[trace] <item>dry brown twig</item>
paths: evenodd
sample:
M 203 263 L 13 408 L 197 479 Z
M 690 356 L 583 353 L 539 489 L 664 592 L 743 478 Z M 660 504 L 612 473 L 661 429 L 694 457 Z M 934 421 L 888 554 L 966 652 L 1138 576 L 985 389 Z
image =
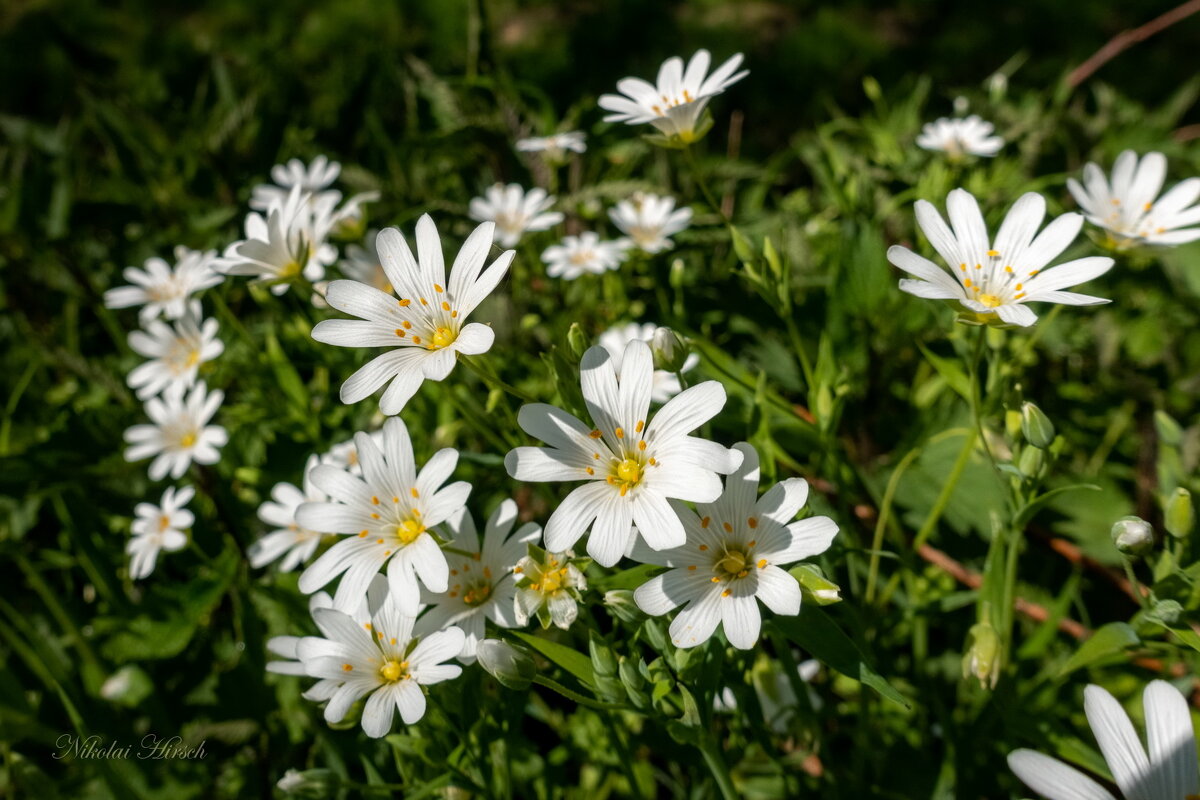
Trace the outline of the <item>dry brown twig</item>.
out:
M 1105 64 L 1130 47 L 1147 39 L 1188 17 L 1200 11 L 1200 0 L 1190 0 L 1135 29 L 1124 31 L 1113 38 L 1067 76 L 1068 87 L 1074 88 L 1080 85 Z

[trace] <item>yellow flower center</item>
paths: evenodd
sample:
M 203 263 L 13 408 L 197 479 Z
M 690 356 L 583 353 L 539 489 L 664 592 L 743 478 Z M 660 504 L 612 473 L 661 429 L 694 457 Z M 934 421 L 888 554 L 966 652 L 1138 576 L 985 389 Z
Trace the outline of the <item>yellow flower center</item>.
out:
M 394 683 L 406 677 L 408 673 L 408 661 L 401 661 L 389 660 L 381 666 L 379 671 L 381 676 L 385 681 Z
M 170 517 L 165 514 L 159 516 L 158 524 L 160 532 L 162 531 L 166 531 L 170 525 Z
M 470 586 L 463 596 L 463 602 L 469 606 L 477 606 L 487 601 L 491 594 L 491 587 L 489 583 L 482 582 Z
M 301 274 L 302 268 L 301 264 L 297 261 L 293 260 L 284 265 L 279 272 L 279 278 L 282 280 L 289 280 Z
M 198 363 L 200 359 L 200 351 L 197 349 L 193 349 L 188 354 L 186 358 L 186 366 L 190 368 Z
M 617 466 L 616 473 L 618 480 L 624 483 L 631 484 L 635 484 L 640 481 L 641 473 L 641 466 L 636 460 L 626 458 Z
M 456 338 L 456 334 L 450 329 L 446 327 L 438 327 L 433 334 L 430 349 L 437 349 L 445 347 L 454 342 Z
M 181 447 L 185 448 L 189 448 L 195 445 L 197 438 L 195 432 L 189 432 L 182 437 L 180 441 Z
M 745 553 L 740 550 L 735 549 L 726 552 L 725 556 L 717 563 L 716 568 L 719 571 L 731 575 L 736 575 L 745 569 L 747 561 L 747 557 Z
M 421 523 L 415 520 L 406 520 L 396 526 L 396 534 L 402 543 L 406 545 L 410 544 L 418 538 L 422 534 L 426 532 L 426 527 Z
M 545 594 L 551 594 L 560 590 L 566 582 L 566 578 L 569 570 L 565 567 L 560 569 L 547 572 L 543 574 L 540 584 L 540 591 Z
M 980 294 L 977 300 L 983 305 L 989 308 L 995 308 L 1002 304 L 1002 300 L 999 296 L 992 294 Z

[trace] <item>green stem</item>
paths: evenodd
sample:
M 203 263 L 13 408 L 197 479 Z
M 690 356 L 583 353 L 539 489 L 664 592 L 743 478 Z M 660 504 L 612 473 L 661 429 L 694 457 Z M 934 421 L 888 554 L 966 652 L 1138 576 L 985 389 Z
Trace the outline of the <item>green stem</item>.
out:
M 507 383 L 489 370 L 484 368 L 473 356 L 460 355 L 460 361 L 464 364 L 491 388 L 498 389 L 526 403 L 534 403 L 539 402 L 536 398 Z
M 632 758 L 627 745 L 620 733 L 618 726 L 614 722 L 612 712 L 607 712 L 599 714 L 607 729 L 616 751 L 616 755 L 626 779 L 630 786 L 630 795 L 637 797 L 645 796 L 638 781 L 633 768 Z
M 683 152 L 691 170 L 695 181 L 706 201 L 710 206 L 728 225 L 731 221 L 713 195 L 700 169 L 698 161 L 691 146 L 683 147 Z
M 980 391 L 980 368 L 983 353 L 986 347 L 987 326 L 980 326 L 978 336 L 970 359 L 968 373 L 970 384 L 969 400 L 971 413 L 978 436 L 989 462 L 1002 488 L 1007 485 L 986 436 L 983 421 L 983 402 Z
M 533 683 L 546 687 L 581 705 L 597 710 L 606 711 L 632 711 L 636 713 L 641 713 L 634 709 L 626 706 L 601 702 L 590 698 L 563 685 L 554 680 L 541 675 L 534 675 Z
M 1144 609 L 1150 609 L 1149 600 L 1142 590 L 1142 585 L 1138 579 L 1134 570 L 1132 561 L 1127 558 L 1122 558 L 1123 566 L 1128 581 L 1138 603 Z
M 724 760 L 715 738 L 711 734 L 705 733 L 701 737 L 697 745 L 717 785 L 723 800 L 738 800 L 739 795 L 734 786 L 729 769 Z
M 912 449 L 897 465 L 889 479 L 880 507 L 872 542 L 865 598 L 868 604 L 872 603 L 877 578 L 884 535 L 895 493 L 901 477 L 910 465 L 920 453 L 922 448 L 918 446 Z
M 799 331 L 790 313 L 785 312 L 780 315 L 784 320 L 793 348 L 797 355 L 804 375 L 806 386 L 810 391 L 815 387 L 814 370 L 803 344 Z

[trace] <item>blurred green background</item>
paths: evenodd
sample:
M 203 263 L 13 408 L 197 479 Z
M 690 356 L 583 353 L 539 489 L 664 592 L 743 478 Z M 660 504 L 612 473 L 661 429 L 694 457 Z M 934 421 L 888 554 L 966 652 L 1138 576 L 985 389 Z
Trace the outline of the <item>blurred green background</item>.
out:
M 1186 130 L 1200 121 L 1195 70 L 1200 18 L 1189 19 L 1121 55 L 1075 92 L 1061 90 L 1062 77 L 1119 32 L 1151 19 L 1176 4 L 1018 0 L 989 6 L 958 2 L 466 2 L 174 2 L 0 1 L 0 564 L 6 637 L 0 640 L 0 744 L 8 790 L 63 796 L 267 797 L 285 768 L 328 765 L 339 751 L 358 775 L 357 754 L 303 728 L 314 713 L 289 683 L 276 694 L 262 689 L 262 639 L 304 608 L 285 585 L 226 592 L 253 579 L 229 550 L 194 576 L 174 566 L 140 594 L 121 576 L 124 514 L 159 491 L 120 458 L 121 433 L 141 411 L 120 380 L 134 360 L 123 345 L 134 316 L 105 312 L 98 299 L 126 267 L 180 245 L 219 248 L 237 236 L 251 187 L 278 161 L 324 153 L 345 164 L 341 188 L 383 190 L 376 219 L 408 227 L 422 211 L 462 218 L 469 199 L 494 180 L 531 181 L 510 145 L 517 136 L 578 127 L 590 133 L 592 151 L 569 188 L 582 216 L 601 217 L 598 204 L 672 175 L 666 155 L 646 148 L 629 128 L 604 124 L 594 99 L 628 74 L 651 78 L 664 58 L 706 47 L 719 59 L 743 51 L 751 74 L 719 100 L 708 166 L 738 200 L 738 221 L 757 235 L 782 229 L 781 246 L 793 264 L 803 333 L 830 341 L 828 372 L 846 387 L 842 452 L 821 455 L 816 434 L 792 420 L 773 435 L 842 488 L 837 510 L 849 530 L 856 502 L 874 503 L 899 455 L 927 434 L 950 426 L 962 409 L 910 340 L 945 346 L 931 310 L 897 292 L 882 253 L 889 242 L 914 239 L 909 205 L 966 180 L 991 210 L 1005 207 L 1024 189 L 1046 190 L 1056 211 L 1068 206 L 1060 181 L 1092 156 L 1110 160 L 1122 146 L 1164 149 L 1172 159 L 1172 180 L 1198 172 L 1200 157 Z M 1106 288 L 1124 301 L 1044 337 L 1045 355 L 1025 385 L 1078 446 L 1068 469 L 1105 485 L 1104 501 L 1060 505 L 1053 529 L 1111 565 L 1106 525 L 1122 513 L 1158 514 L 1144 475 L 1154 472 L 1154 408 L 1194 424 L 1200 351 L 1196 306 L 1200 285 L 1194 247 L 1165 255 L 1169 270 L 1125 273 Z M 1018 702 L 954 711 L 958 651 L 969 621 L 944 628 L 938 613 L 965 607 L 952 580 L 925 573 L 935 597 L 929 662 L 908 661 L 910 619 L 880 618 L 870 636 L 908 694 L 929 693 L 916 722 L 896 717 L 881 749 L 831 723 L 829 737 L 856 755 L 826 765 L 842 781 L 827 796 L 856 797 L 916 760 L 943 757 L 957 769 L 967 797 L 1010 796 L 1000 748 L 1033 743 L 1029 708 L 1055 709 L 1061 682 L 1040 679 Z M 783 336 L 756 327 L 770 310 L 754 299 L 731 311 L 718 285 L 694 287 L 694 324 L 720 328 L 719 342 L 748 364 L 725 437 L 733 442 L 739 415 L 756 422 L 752 389 L 759 369 L 790 404 L 804 401 Z M 112 737 L 181 724 L 219 744 L 223 761 L 142 770 L 112 761 L 67 767 L 48 754 L 76 713 Z M 225 465 L 252 493 L 293 475 L 310 447 L 308 419 L 266 413 L 275 396 L 251 380 L 225 425 L 263 431 L 230 444 Z M 960 93 L 1015 141 L 1005 156 L 965 177 L 911 149 L 920 122 L 951 113 Z M 315 396 L 334 397 L 347 359 L 312 346 L 300 311 L 276 333 Z M 987 467 L 974 462 L 946 517 L 959 558 L 982 557 Z M 900 485 L 905 524 L 921 521 L 958 446 L 931 447 Z M 119 710 L 95 695 L 101 682 L 124 662 L 142 662 L 157 687 L 150 700 Z M 733 286 L 732 255 L 710 217 L 680 241 L 697 265 L 712 251 L 716 277 Z M 1073 611 L 1097 625 L 1130 609 L 1099 579 Z M 639 275 L 640 303 L 585 309 L 590 331 L 653 303 L 653 282 Z M 1074 570 L 1046 557 L 1028 569 L 1048 605 Z M 933 796 L 943 779 L 931 768 L 895 778 L 894 797 Z M 344 409 L 322 406 L 322 436 L 364 425 L 372 408 Z M 585 784 L 569 760 L 588 758 L 588 728 L 548 768 L 567 783 Z M 968 734 L 995 738 L 994 748 L 974 752 L 921 738 L 936 721 L 950 742 Z M 1080 709 L 1062 702 L 1054 730 L 1080 731 Z M 738 152 L 724 160 L 732 111 L 742 114 Z M 852 461 L 868 475 L 861 487 L 837 472 Z M 664 741 L 665 758 L 685 762 L 689 752 Z M 869 520 L 844 545 L 866 547 Z M 432 401 L 414 412 L 447 424 Z M 1181 463 L 1195 468 L 1194 428 Z M 222 540 L 198 524 L 211 553 Z M 31 660 L 21 641 L 47 650 Z M 894 425 L 913 405 L 912 427 Z M 540 342 L 562 341 L 565 324 Z

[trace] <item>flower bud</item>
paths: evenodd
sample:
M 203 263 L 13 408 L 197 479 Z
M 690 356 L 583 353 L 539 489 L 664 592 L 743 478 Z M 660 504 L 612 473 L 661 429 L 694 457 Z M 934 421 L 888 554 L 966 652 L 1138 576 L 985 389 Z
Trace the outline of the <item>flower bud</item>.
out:
M 286 795 L 290 797 L 319 799 L 334 796 L 337 792 L 340 781 L 332 771 L 327 769 L 312 769 L 301 771 L 289 769 L 277 783 L 277 788 Z
M 652 340 L 652 348 L 655 369 L 668 371 L 673 373 L 681 370 L 689 354 L 689 349 L 685 342 L 672 329 L 665 327 L 660 327 L 655 330 Z
M 136 707 L 148 696 L 153 692 L 153 684 L 150 677 L 140 668 L 132 663 L 121 667 L 105 680 L 100 689 L 100 696 L 115 704 L 130 707 Z
M 1027 402 L 1022 405 L 1021 416 L 1022 431 L 1026 440 L 1035 447 L 1045 450 L 1055 439 L 1055 430 L 1053 425 L 1045 414 L 1033 403 Z
M 800 584 L 803 600 L 807 602 L 813 602 L 821 606 L 834 604 L 841 601 L 839 586 L 826 578 L 813 565 L 801 564 L 788 571 Z
M 593 630 L 589 637 L 589 651 L 594 673 L 600 676 L 616 676 L 618 668 L 618 661 L 611 647 Z
M 1038 477 L 1042 470 L 1045 462 L 1044 452 L 1036 446 L 1030 446 L 1024 448 L 1021 452 L 1019 457 L 1017 466 L 1022 475 L 1028 478 L 1034 478 Z
M 578 322 L 573 322 L 570 327 L 567 334 L 568 348 L 573 360 L 579 360 L 587 349 L 589 345 L 587 336 Z
M 639 623 L 648 617 L 636 604 L 632 590 L 610 590 L 604 594 L 604 604 L 611 614 L 623 621 L 631 623 Z
M 481 666 L 502 685 L 510 689 L 521 690 L 528 688 L 536 672 L 536 666 L 527 652 L 499 639 L 484 639 L 477 646 L 477 659 Z
M 650 705 L 651 698 L 646 689 L 646 679 L 641 670 L 638 663 L 629 658 L 621 657 L 619 661 L 619 674 L 631 703 L 638 708 L 644 708 Z
M 1121 553 L 1130 557 L 1139 557 L 1150 551 L 1154 545 L 1154 531 L 1152 526 L 1144 520 L 1135 516 L 1128 516 L 1120 519 L 1114 524 L 1111 530 L 1111 534 L 1114 544 Z
M 1186 488 L 1178 487 L 1172 494 L 1166 503 L 1165 514 L 1165 527 L 1172 536 L 1182 539 L 1187 538 L 1193 530 L 1195 518 L 1191 494 Z
M 971 628 L 968 637 L 969 647 L 963 658 L 963 678 L 974 677 L 979 680 L 981 688 L 994 689 L 999 679 L 1002 665 L 1001 644 L 1000 638 L 990 623 L 981 621 Z

